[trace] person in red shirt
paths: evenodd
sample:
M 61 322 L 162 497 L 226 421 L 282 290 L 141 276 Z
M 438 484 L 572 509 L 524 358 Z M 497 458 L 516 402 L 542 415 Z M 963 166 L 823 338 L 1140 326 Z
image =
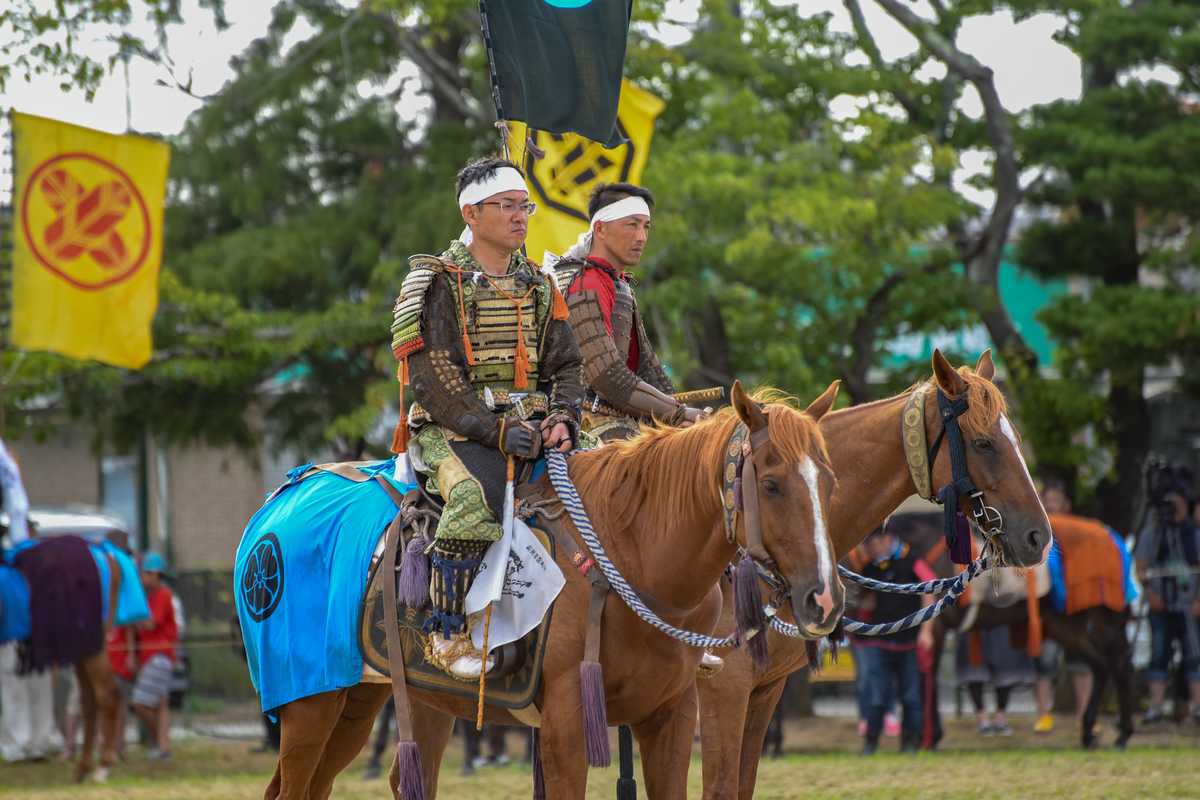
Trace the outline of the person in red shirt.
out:
M 704 417 L 706 412 L 679 403 L 673 396 L 674 389 L 647 336 L 637 304 L 628 270 L 640 263 L 651 227 L 650 213 L 655 200 L 647 189 L 626 183 L 597 185 L 589 201 L 590 228 L 554 267 L 569 310 L 569 322 L 579 342 L 588 392 L 585 402 L 583 427 L 601 440 L 627 438 L 638 431 L 640 424 L 657 420 L 685 427 Z
M 141 575 L 151 615 L 150 619 L 137 623 L 135 631 L 137 672 L 131 696 L 134 711 L 150 731 L 154 746 L 150 754 L 151 759 L 166 759 L 170 757 L 169 719 L 168 704 L 169 687 L 178 639 L 178 630 L 171 591 L 162 580 L 167 566 L 160 554 L 150 552 L 143 559 Z

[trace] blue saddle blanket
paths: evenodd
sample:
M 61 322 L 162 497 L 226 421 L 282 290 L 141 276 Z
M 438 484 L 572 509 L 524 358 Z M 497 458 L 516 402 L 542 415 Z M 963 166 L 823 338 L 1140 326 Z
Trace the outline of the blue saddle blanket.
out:
M 104 554 L 111 554 L 115 559 L 121 574 L 114 623 L 119 627 L 150 618 L 148 604 L 137 566 L 132 557 L 108 541 L 100 543 L 90 543 L 89 547 L 99 573 L 102 590 L 102 620 L 108 620 L 109 608 L 110 565 Z M 0 561 L 0 644 L 29 638 L 32 632 L 29 588 L 23 575 L 12 565 L 18 553 L 37 546 L 44 540 L 35 538 L 26 540 L 4 553 Z
M 394 480 L 395 458 L 356 466 L 367 479 L 359 482 L 322 470 L 301 479 L 314 465 L 297 466 L 248 523 L 236 554 L 234 574 L 235 597 L 251 678 L 264 712 L 272 712 L 289 701 L 354 685 L 361 681 L 363 662 L 357 639 L 359 612 L 366 590 L 371 558 L 380 538 L 398 511 L 393 499 L 373 477 L 380 474 L 402 494 L 414 487 Z

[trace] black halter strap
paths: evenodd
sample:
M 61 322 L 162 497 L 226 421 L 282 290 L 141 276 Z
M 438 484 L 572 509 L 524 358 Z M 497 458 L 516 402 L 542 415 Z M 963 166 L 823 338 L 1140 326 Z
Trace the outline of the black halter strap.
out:
M 981 523 L 988 518 L 987 507 L 983 501 L 983 493 L 974 485 L 967 468 L 965 444 L 958 418 L 969 409 L 967 394 L 952 400 L 938 387 L 937 398 L 942 427 L 929 452 L 928 467 L 930 474 L 930 485 L 933 485 L 933 466 L 943 440 L 947 440 L 952 469 L 952 482 L 937 491 L 937 502 L 944 507 L 944 533 L 949 554 L 953 563 L 966 564 L 972 560 L 969 533 L 969 529 L 959 512 L 959 497 L 964 495 L 971 499 L 973 513 L 977 522 Z

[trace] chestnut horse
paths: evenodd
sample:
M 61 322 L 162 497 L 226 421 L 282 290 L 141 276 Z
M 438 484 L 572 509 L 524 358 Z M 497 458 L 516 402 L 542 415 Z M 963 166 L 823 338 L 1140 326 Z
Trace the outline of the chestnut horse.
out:
M 1050 526 L 1007 417 L 1004 397 L 992 382 L 994 367 L 989 351 L 983 355 L 973 370 L 963 367 L 956 372 L 940 352 L 934 351 L 932 383 L 952 399 L 967 396 L 970 408 L 959 420 L 965 439 L 968 469 L 974 484 L 986 493 L 987 504 L 1002 513 L 1005 531 L 998 538 L 1004 562 L 1018 567 L 1041 563 L 1051 540 Z M 770 664 L 758 673 L 743 651 L 728 653 L 723 671 L 711 679 L 699 681 L 705 798 L 752 798 L 763 740 L 788 675 L 808 662 L 805 643 L 770 633 Z M 901 414 L 913 389 L 895 397 L 830 413 L 820 421 L 839 484 L 832 505 L 830 523 L 838 559 L 846 555 L 915 490 L 901 438 Z M 932 470 L 934 488 L 952 483 L 949 447 L 941 447 Z M 936 402 L 925 402 L 926 441 L 934 442 L 943 426 Z M 731 593 L 726 591 L 721 620 L 727 626 L 734 615 Z
M 101 646 L 97 651 L 84 655 L 73 664 L 79 687 L 83 733 L 83 742 L 78 755 L 74 775 L 76 782 L 82 782 L 89 778 L 102 782 L 107 779 L 109 770 L 116 763 L 118 743 L 118 716 L 120 697 L 105 644 L 115 616 L 121 585 L 121 569 L 112 554 L 102 553 L 108 564 L 109 579 L 107 587 L 101 581 L 100 592 L 107 592 L 107 618 L 98 621 L 103 627 L 100 638 Z M 56 546 L 86 551 L 95 548 L 80 537 L 54 537 Z M 87 557 L 70 562 L 76 564 L 83 563 L 87 569 L 97 569 L 92 560 L 95 556 L 89 553 Z M 77 572 L 63 574 L 59 566 L 59 577 L 68 585 L 73 585 Z M 101 743 L 100 767 L 95 768 L 94 753 L 98 736 Z M 0 616 L 6 612 L 0 603 Z
M 834 385 L 802 413 L 779 401 L 760 406 L 735 383 L 732 393 L 733 407 L 688 428 L 645 431 L 632 439 L 574 455 L 569 462 L 571 477 L 612 562 L 651 608 L 672 625 L 706 634 L 715 630 L 721 607 L 720 577 L 746 540 L 745 526 L 737 524 L 735 541 L 727 539 L 722 494 L 727 452 L 732 437 L 743 423 L 757 443 L 750 456 L 757 471 L 757 493 L 762 541 L 777 573 L 791 585 L 795 618 L 810 638 L 828 635 L 840 618 L 844 597 L 824 519 L 835 481 L 817 421 L 834 402 Z M 632 725 L 639 742 L 648 793 L 655 798 L 684 798 L 697 711 L 695 674 L 702 650 L 680 643 L 642 621 L 612 592 L 606 599 L 600 653 L 608 723 Z M 539 691 L 541 763 L 547 797 L 576 797 L 585 795 L 587 774 L 580 665 L 583 660 L 590 586 L 560 548 L 556 556 L 567 581 L 555 603 Z M 282 731 L 280 763 L 266 796 L 270 798 L 327 798 L 335 777 L 360 750 L 389 688 L 386 684 L 360 684 L 352 689 L 301 698 L 280 708 Z M 455 717 L 475 720 L 475 702 L 411 687 L 412 729 L 420 748 L 425 796 L 436 797 L 439 769 Z M 484 720 L 502 724 L 527 724 L 505 709 L 487 706 Z M 530 489 L 544 498 L 554 497 L 545 477 Z M 558 523 L 583 547 L 578 532 L 564 514 Z M 398 797 L 399 776 L 393 763 L 392 786 Z

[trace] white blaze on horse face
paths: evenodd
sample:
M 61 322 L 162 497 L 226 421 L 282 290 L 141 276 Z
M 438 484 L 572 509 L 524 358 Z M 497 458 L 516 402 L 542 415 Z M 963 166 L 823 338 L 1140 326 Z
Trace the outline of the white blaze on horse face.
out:
M 1044 517 L 1048 517 L 1042 504 L 1040 496 L 1037 492 L 1014 429 L 1005 415 L 1001 415 L 999 423 L 1001 430 L 1012 446 L 1024 471 L 1025 477 L 1038 502 Z M 1053 535 L 1051 530 L 1051 535 L 1043 551 L 1043 561 L 1047 555 L 1053 543 Z
M 813 526 L 814 544 L 818 561 L 818 573 L 825 590 L 816 598 L 827 615 L 833 611 L 832 590 L 833 586 L 832 549 L 828 536 L 823 510 L 818 491 L 819 479 L 817 467 L 810 457 L 805 457 L 796 467 L 807 485 L 813 512 Z

